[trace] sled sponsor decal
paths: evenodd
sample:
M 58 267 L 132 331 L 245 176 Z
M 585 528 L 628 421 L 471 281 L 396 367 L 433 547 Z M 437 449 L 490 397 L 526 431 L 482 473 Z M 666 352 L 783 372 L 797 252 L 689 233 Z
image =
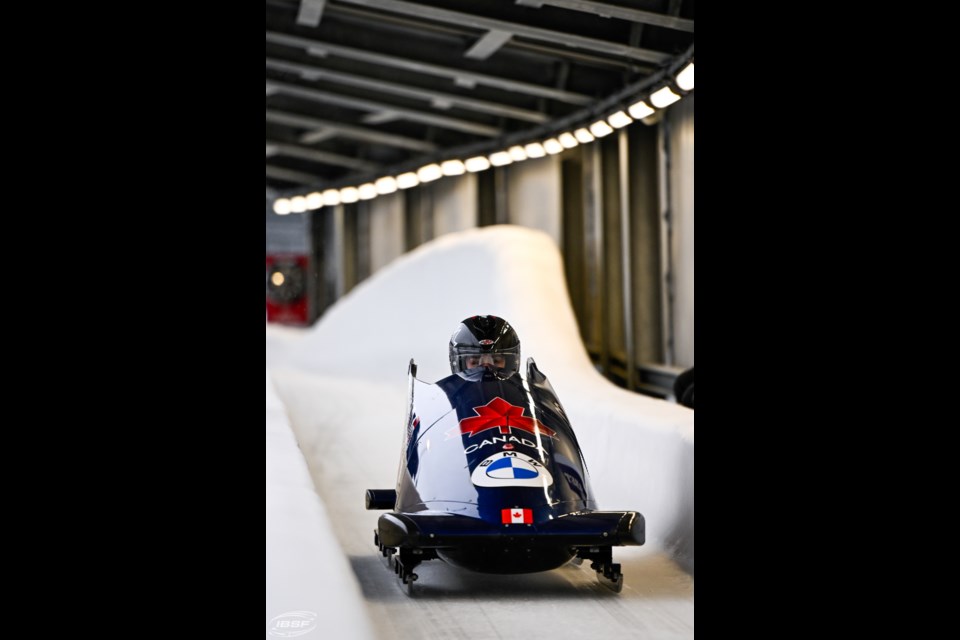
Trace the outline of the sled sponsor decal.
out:
M 471 479 L 474 485 L 482 487 L 504 487 L 508 486 L 531 487 L 549 487 L 553 482 L 550 472 L 536 459 L 518 452 L 510 451 L 502 451 L 488 457 L 477 466 L 472 474 Z
M 503 449 L 514 449 L 513 443 L 520 444 L 537 450 L 537 443 L 527 438 L 519 438 L 512 436 L 493 436 L 492 438 L 483 440 L 479 443 L 469 445 L 464 449 L 464 453 L 469 454 L 473 453 L 479 449 L 490 445 L 503 444 Z
M 502 524 L 532 524 L 532 509 L 504 509 L 502 512 Z
M 459 422 L 460 433 L 469 437 L 473 437 L 482 432 L 493 429 L 498 429 L 501 435 L 511 435 L 511 428 L 527 432 L 531 434 L 555 438 L 556 432 L 534 418 L 523 415 L 524 408 L 510 404 L 502 398 L 496 397 L 487 404 L 473 408 L 477 416 L 465 418 Z

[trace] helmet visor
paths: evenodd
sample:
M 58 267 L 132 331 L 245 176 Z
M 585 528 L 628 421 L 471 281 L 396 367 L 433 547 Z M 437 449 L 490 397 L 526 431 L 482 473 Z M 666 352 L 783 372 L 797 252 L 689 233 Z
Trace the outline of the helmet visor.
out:
M 519 346 L 507 349 L 497 350 L 486 350 L 482 348 L 467 346 L 461 346 L 457 351 L 457 362 L 458 370 L 465 373 L 489 371 L 504 377 L 517 372 L 519 368 Z

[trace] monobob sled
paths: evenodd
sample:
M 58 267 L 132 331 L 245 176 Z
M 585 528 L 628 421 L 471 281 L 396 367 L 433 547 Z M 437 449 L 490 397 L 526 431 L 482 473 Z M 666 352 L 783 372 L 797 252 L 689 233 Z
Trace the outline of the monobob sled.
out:
M 379 517 L 373 541 L 409 592 L 418 577 L 414 569 L 423 562 L 434 558 L 476 572 L 506 574 L 540 572 L 589 559 L 601 583 L 619 593 L 624 583 L 620 565 L 612 562 L 612 547 L 645 543 L 645 521 L 638 511 L 597 511 L 583 455 L 567 416 L 547 378 L 538 369 L 532 357 L 527 359 L 525 380 L 516 372 L 479 367 L 429 384 L 416 377 L 417 365 L 411 360 L 408 369 L 408 399 L 399 471 L 395 489 L 373 489 L 366 491 L 366 509 L 390 510 Z

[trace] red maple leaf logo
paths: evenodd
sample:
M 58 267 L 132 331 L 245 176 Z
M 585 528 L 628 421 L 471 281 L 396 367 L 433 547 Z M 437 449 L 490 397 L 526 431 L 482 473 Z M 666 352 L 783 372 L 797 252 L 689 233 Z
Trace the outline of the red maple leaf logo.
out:
M 491 429 L 497 428 L 502 435 L 510 434 L 510 428 L 526 431 L 534 435 L 539 434 L 555 438 L 556 432 L 537 420 L 523 415 L 523 407 L 513 405 L 501 398 L 497 397 L 484 406 L 473 407 L 478 416 L 466 418 L 460 421 L 460 433 L 472 437 L 481 432 Z

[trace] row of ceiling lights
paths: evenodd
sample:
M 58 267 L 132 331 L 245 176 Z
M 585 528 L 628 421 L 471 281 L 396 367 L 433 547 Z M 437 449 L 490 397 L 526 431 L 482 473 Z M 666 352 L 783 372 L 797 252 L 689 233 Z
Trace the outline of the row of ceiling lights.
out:
M 469 172 L 479 172 L 494 166 L 503 166 L 528 159 L 554 155 L 583 143 L 589 143 L 637 120 L 642 120 L 681 99 L 682 95 L 675 93 L 669 83 L 648 96 L 649 104 L 643 99 L 587 126 L 568 131 L 542 141 L 521 145 L 515 145 L 487 156 L 479 155 L 464 160 L 454 159 L 428 164 L 415 171 L 406 172 L 395 176 L 384 176 L 374 181 L 359 185 L 313 192 L 306 195 L 278 198 L 273 204 L 273 211 L 279 215 L 316 210 L 324 206 L 332 206 L 366 200 L 436 180 L 444 176 L 457 176 Z M 684 93 L 694 89 L 694 65 L 691 61 L 674 78 L 674 85 Z

